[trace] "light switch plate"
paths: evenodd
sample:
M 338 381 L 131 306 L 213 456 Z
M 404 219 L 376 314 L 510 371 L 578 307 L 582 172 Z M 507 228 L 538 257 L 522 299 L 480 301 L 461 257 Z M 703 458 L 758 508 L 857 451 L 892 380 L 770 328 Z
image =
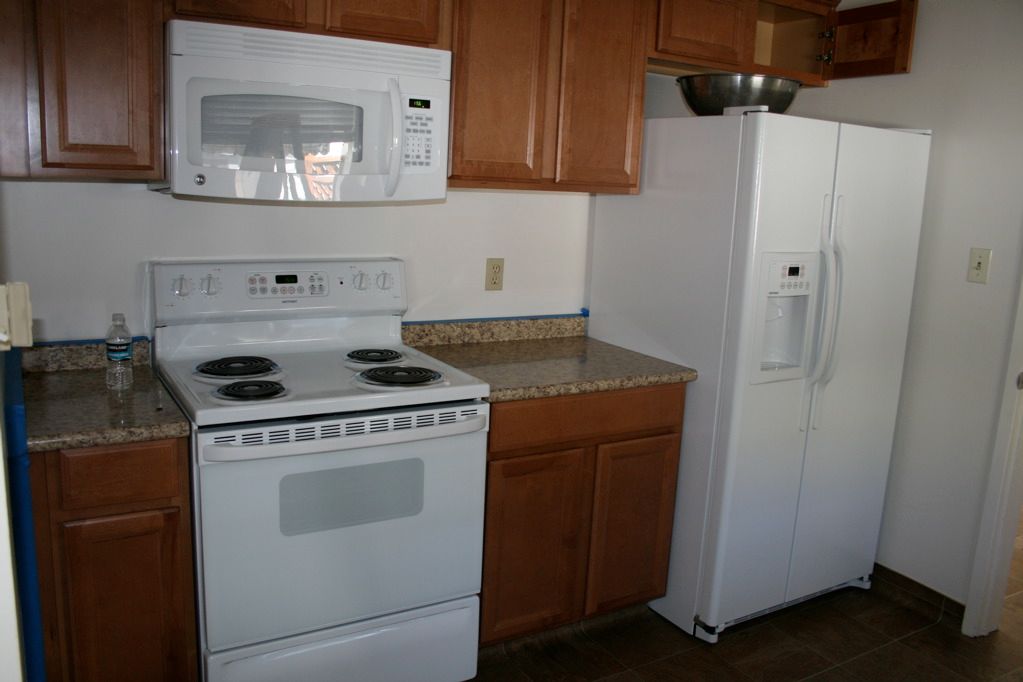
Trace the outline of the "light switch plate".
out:
M 992 251 L 991 249 L 974 247 L 970 249 L 969 266 L 967 276 L 967 281 L 973 283 L 987 284 L 988 279 L 988 275 Z

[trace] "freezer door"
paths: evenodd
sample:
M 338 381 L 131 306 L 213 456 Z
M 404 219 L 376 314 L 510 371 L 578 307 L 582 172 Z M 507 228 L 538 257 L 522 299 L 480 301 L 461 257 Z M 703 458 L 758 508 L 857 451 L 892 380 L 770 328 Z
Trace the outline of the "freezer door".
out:
M 786 602 L 871 574 L 876 552 L 898 404 L 916 266 L 930 136 L 842 124 L 840 128 L 832 234 L 839 276 L 837 326 L 833 348 L 824 350 L 824 372 L 814 391 Z

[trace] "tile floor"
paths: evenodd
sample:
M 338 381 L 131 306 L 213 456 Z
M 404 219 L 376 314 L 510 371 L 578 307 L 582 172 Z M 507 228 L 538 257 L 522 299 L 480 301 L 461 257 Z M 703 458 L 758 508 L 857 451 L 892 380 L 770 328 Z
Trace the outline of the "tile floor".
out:
M 983 638 L 968 638 L 959 633 L 960 612 L 924 598 L 902 585 L 875 578 L 872 590 L 846 589 L 726 630 L 716 645 L 708 645 L 686 634 L 643 606 L 538 635 L 481 649 L 477 680 L 497 682 L 559 682 L 580 681 L 627 682 L 688 680 L 811 680 L 823 682 L 876 681 L 931 681 L 994 680 L 998 682 L 1023 682 L 1023 531 L 1017 539 L 1001 630 Z

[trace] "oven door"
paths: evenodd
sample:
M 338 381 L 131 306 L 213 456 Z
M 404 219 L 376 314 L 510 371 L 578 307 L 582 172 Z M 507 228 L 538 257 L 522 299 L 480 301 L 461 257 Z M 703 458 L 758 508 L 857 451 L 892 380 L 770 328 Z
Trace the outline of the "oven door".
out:
M 470 409 L 450 410 L 455 416 L 446 421 L 440 410 L 403 412 L 344 420 L 300 421 L 202 431 L 197 436 L 196 498 L 205 649 L 213 652 L 405 610 L 479 593 L 481 572 L 487 405 L 472 405 Z

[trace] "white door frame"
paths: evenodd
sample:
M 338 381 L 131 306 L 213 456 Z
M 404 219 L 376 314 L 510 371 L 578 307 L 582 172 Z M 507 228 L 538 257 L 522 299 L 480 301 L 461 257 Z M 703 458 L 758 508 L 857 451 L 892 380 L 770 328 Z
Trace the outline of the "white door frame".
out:
M 1017 388 L 1017 377 L 1023 370 L 1023 288 L 1017 292 L 1017 306 L 994 445 L 991 458 L 968 589 L 961 632 L 970 636 L 980 636 L 997 629 L 1001 616 L 1020 510 L 1023 504 L 1023 391 Z

